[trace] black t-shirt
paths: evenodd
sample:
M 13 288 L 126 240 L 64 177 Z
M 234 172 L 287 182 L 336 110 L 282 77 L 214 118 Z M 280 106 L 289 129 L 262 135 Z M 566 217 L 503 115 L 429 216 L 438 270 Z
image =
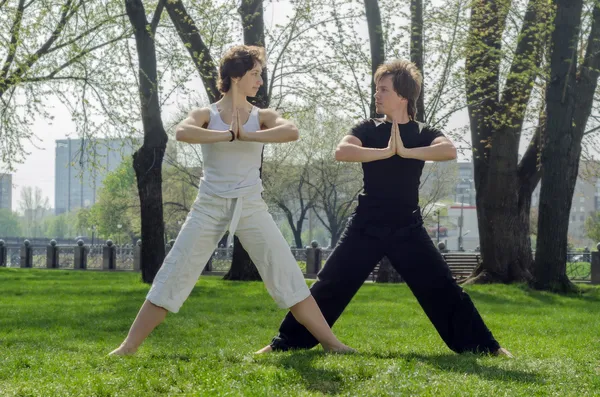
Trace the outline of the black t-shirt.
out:
M 358 212 L 368 211 L 370 217 L 381 218 L 382 221 L 388 219 L 393 222 L 400 218 L 412 213 L 418 209 L 420 179 L 424 165 L 424 161 L 404 158 L 395 155 L 387 159 L 362 163 L 363 174 L 363 191 L 359 198 Z M 351 129 L 350 134 L 360 139 L 363 147 L 372 148 L 387 148 L 390 138 L 392 123 L 379 119 L 369 119 L 358 124 Z M 399 124 L 401 138 L 406 148 L 425 147 L 430 145 L 435 138 L 444 136 L 443 132 L 414 121 L 410 121 L 406 124 Z

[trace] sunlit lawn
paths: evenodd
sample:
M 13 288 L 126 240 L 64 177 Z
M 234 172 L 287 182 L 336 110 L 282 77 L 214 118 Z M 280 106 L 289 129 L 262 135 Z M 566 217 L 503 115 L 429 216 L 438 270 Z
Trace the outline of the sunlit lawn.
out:
M 600 395 L 600 288 L 583 287 L 584 295 L 563 296 L 531 291 L 522 286 L 477 286 L 466 288 L 497 339 L 517 356 L 514 360 L 484 356 L 454 354 L 444 345 L 405 285 L 385 285 L 365 284 L 334 329 L 339 338 L 360 351 L 354 355 L 327 355 L 319 348 L 306 352 L 288 352 L 256 357 L 252 352 L 269 342 L 285 313 L 274 304 L 260 282 L 227 282 L 215 277 L 203 277 L 178 315 L 172 315 L 152 334 L 134 358 L 107 358 L 106 354 L 120 343 L 144 298 L 148 286 L 140 282 L 140 274 L 30 269 L 0 269 L 0 396 L 154 396 L 158 395 L 299 396 L 337 395 L 366 396 L 405 395 L 458 396 L 541 395 L 574 396 Z

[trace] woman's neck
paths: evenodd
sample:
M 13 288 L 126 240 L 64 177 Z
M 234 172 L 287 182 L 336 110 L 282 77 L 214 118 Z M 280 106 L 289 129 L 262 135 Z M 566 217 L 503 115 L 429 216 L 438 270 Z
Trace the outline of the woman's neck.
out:
M 246 96 L 238 93 L 234 93 L 233 90 L 230 90 L 217 102 L 221 108 L 229 109 L 233 109 L 234 107 L 243 108 L 248 108 L 250 104 L 247 100 Z

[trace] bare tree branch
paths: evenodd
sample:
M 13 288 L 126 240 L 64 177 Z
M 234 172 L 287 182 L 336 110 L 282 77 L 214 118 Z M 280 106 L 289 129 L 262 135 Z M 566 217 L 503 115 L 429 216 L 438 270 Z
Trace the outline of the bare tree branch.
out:
M 194 22 L 183 4 L 182 0 L 169 0 L 166 4 L 167 11 L 182 41 L 185 45 L 200 75 L 207 93 L 210 103 L 215 102 L 220 97 L 220 93 L 217 88 L 217 80 L 218 74 L 216 64 L 208 48 L 202 39 Z
M 166 0 L 160 0 L 154 13 L 153 19 L 152 20 L 150 24 L 150 28 L 153 35 L 155 34 L 164 8 Z
M 24 0 L 20 0 L 17 9 L 14 21 L 10 31 L 11 37 L 8 54 L 3 67 L 0 73 L 0 87 L 6 84 L 2 82 L 4 76 L 8 76 L 8 72 L 11 66 L 15 56 L 18 46 L 18 36 L 20 31 L 22 19 L 23 18 Z M 2 88 L 0 88 L 0 98 L 2 95 Z
M 64 42 L 49 49 L 46 53 L 48 54 L 75 43 L 83 38 L 96 31 L 109 22 L 112 22 L 112 19 L 106 19 L 90 29 L 89 29 L 72 39 Z M 115 18 L 126 16 L 126 14 L 115 15 Z

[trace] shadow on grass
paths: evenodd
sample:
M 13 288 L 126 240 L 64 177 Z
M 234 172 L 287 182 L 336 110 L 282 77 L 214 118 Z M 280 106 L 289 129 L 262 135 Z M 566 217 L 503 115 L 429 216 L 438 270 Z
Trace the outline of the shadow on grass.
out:
M 408 362 L 417 361 L 443 371 L 472 375 L 491 381 L 513 382 L 529 384 L 539 384 L 544 383 L 544 378 L 535 372 L 507 369 L 492 365 L 484 365 L 479 362 L 480 356 L 473 354 L 439 354 L 429 355 L 414 353 L 406 353 L 390 352 L 388 353 L 357 353 L 355 358 L 366 357 L 384 360 L 393 359 L 400 359 Z M 309 351 L 295 351 L 291 354 L 277 355 L 275 365 L 294 370 L 297 374 L 301 376 L 307 390 L 335 396 L 343 392 L 347 389 L 344 372 L 314 366 L 312 361 L 323 356 L 323 352 L 316 350 Z M 497 360 L 504 360 L 502 357 Z
M 574 308 L 586 310 L 597 311 L 600 309 L 600 294 L 596 290 L 587 288 L 581 289 L 580 293 L 558 294 L 534 290 L 523 284 L 515 286 L 524 295 L 519 295 L 514 290 L 511 300 L 508 296 L 486 291 L 482 289 L 470 289 L 466 292 L 472 297 L 475 302 L 483 302 L 494 305 L 522 307 L 524 298 L 528 298 L 534 300 L 534 302 L 528 301 L 527 306 L 550 307 L 556 305 L 572 305 Z
M 422 363 L 430 365 L 441 370 L 446 371 L 474 375 L 488 380 L 509 381 L 523 383 L 543 383 L 544 379 L 539 374 L 525 371 L 510 369 L 504 369 L 496 366 L 488 365 L 482 365 L 478 361 L 482 356 L 474 354 L 439 354 L 427 355 L 416 353 L 401 353 L 391 352 L 389 353 L 360 353 L 363 355 L 380 359 L 389 359 L 396 358 L 403 359 L 407 361 L 418 361 Z M 498 361 L 507 359 L 498 357 Z
M 280 355 L 276 353 L 277 357 L 276 365 L 280 366 L 287 369 L 291 369 L 298 373 L 302 378 L 307 390 L 314 392 L 318 392 L 330 395 L 336 395 L 342 392 L 345 387 L 344 375 L 339 371 L 323 368 L 315 367 L 312 362 L 318 358 L 323 357 L 324 353 L 318 350 L 310 350 L 308 351 L 295 351 L 291 354 Z

